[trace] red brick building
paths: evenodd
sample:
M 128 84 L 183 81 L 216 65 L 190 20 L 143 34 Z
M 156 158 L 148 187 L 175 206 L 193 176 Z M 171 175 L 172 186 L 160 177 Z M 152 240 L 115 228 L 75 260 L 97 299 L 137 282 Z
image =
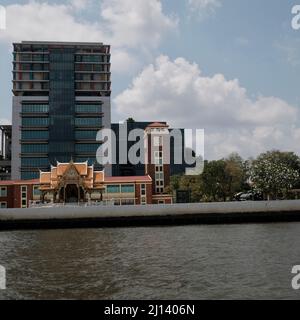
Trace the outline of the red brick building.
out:
M 164 162 L 168 152 L 168 148 L 164 144 L 164 135 L 168 133 L 168 126 L 160 123 L 154 123 L 147 128 L 145 132 L 145 136 L 147 148 L 146 171 L 147 176 L 123 177 L 106 177 L 104 171 L 95 171 L 93 166 L 89 166 L 88 162 L 80 163 L 57 163 L 57 167 L 52 167 L 50 172 L 40 172 L 40 180 L 8 181 L 0 181 L 0 198 L 1 208 L 25 208 L 43 203 L 90 203 L 95 202 L 114 205 L 135 205 L 158 204 L 172 204 L 172 196 L 165 193 L 165 188 L 169 185 L 170 179 L 170 173 L 169 164 Z
M 3 208 L 25 208 L 29 207 L 30 201 L 36 200 L 40 200 L 40 185 L 39 180 L 27 180 L 25 181 L 0 181 L 0 206 L 3 210 Z

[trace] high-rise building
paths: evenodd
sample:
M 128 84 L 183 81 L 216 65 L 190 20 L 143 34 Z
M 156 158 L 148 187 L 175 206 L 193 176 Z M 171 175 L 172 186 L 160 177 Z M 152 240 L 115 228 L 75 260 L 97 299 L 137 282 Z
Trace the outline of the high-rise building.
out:
M 96 138 L 97 132 L 103 128 L 110 128 L 111 120 L 111 107 L 110 103 L 111 89 L 110 56 L 110 46 L 99 43 L 36 42 L 14 43 L 13 62 L 13 94 L 12 171 L 12 179 L 33 179 L 39 177 L 39 170 L 49 170 L 51 166 L 59 162 L 68 162 L 72 160 L 79 162 L 89 160 L 90 164 L 96 163 L 96 151 L 101 144 Z M 106 175 L 111 175 L 109 166 L 106 171 Z

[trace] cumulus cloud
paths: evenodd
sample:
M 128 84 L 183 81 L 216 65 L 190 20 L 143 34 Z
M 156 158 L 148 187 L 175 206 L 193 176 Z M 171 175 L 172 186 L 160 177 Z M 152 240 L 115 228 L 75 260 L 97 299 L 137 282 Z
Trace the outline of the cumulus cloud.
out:
M 165 33 L 176 28 L 177 26 L 177 18 L 168 16 L 163 13 L 161 1 L 157 0 L 145 0 L 132 2 L 132 0 L 104 0 L 102 6 L 101 15 L 105 22 L 108 26 L 113 36 L 112 41 L 118 44 L 132 47 L 143 46 L 157 47 Z
M 88 41 L 101 41 L 104 37 L 99 24 L 95 23 L 95 24 L 79 22 L 76 19 L 72 14 L 73 4 L 50 4 L 46 2 L 31 1 L 25 4 L 15 4 L 6 6 L 7 16 L 7 27 L 5 31 L 0 34 L 0 39 L 8 42 L 26 40 L 64 41 L 79 41 L 83 40 Z
M 117 61 L 120 56 L 127 57 L 122 69 L 124 73 L 132 69 L 138 58 L 133 59 L 129 59 L 129 55 L 133 53 L 130 50 L 138 48 L 152 49 L 158 46 L 163 36 L 177 27 L 177 19 L 164 14 L 160 0 L 141 0 L 132 4 L 132 0 L 104 0 L 98 8 L 99 10 L 99 18 L 95 21 L 87 21 L 82 19 L 83 15 L 78 20 L 78 13 L 94 3 L 90 0 L 71 0 L 65 3 L 60 3 L 42 2 L 34 0 L 24 4 L 14 4 L 6 6 L 7 16 L 7 29 L 0 33 L 0 41 L 9 43 L 13 41 L 29 40 L 60 41 L 79 41 L 102 42 L 112 44 Z
M 211 158 L 226 156 L 230 152 L 238 152 L 245 156 L 255 155 L 267 149 L 277 148 L 299 150 L 296 140 L 299 135 L 298 112 L 297 108 L 276 97 L 259 97 L 254 100 L 249 97 L 245 88 L 240 85 L 238 79 L 228 80 L 221 73 L 210 77 L 203 76 L 197 64 L 189 62 L 183 58 L 178 58 L 172 62 L 168 56 L 161 56 L 156 59 L 155 63 L 148 66 L 134 79 L 130 87 L 115 98 L 114 102 L 119 116 L 123 118 L 133 115 L 136 120 L 167 120 L 173 127 L 177 127 L 206 129 L 206 148 L 207 156 Z

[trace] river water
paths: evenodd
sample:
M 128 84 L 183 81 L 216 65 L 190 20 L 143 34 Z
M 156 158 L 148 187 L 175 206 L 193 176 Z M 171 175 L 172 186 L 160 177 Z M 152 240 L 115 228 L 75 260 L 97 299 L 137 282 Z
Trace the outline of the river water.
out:
M 300 291 L 293 290 L 291 285 L 292 277 L 291 270 L 294 265 L 300 265 L 300 223 L 288 223 L 286 224 L 263 224 L 148 228 L 90 229 L 1 232 L 0 237 L 0 264 L 6 268 L 7 278 L 7 290 L 0 290 L 0 299 L 256 299 L 300 299 Z

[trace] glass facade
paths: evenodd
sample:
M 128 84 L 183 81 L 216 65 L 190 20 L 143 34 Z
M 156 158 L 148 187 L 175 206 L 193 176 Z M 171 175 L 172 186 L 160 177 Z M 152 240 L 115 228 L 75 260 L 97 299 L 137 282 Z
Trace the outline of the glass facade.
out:
M 34 172 L 22 172 L 21 175 L 21 180 L 27 180 L 38 179 L 40 174 L 39 173 L 38 171 Z
M 38 130 L 34 131 L 27 131 L 23 130 L 21 135 L 21 139 L 24 140 L 48 140 L 49 138 L 49 131 L 42 131 Z
M 75 109 L 76 113 L 101 113 L 102 111 L 102 107 L 101 105 L 93 104 L 83 104 L 81 105 L 76 105 Z
M 95 169 L 98 169 L 96 168 L 100 166 L 97 166 L 97 162 L 96 158 L 93 158 L 91 157 L 87 159 L 87 157 L 76 157 L 75 160 L 76 162 L 81 163 L 88 161 L 88 165 L 91 166 L 91 165 L 95 165 Z
M 37 153 L 48 153 L 49 149 L 49 148 L 48 144 L 23 144 L 21 147 L 21 153 L 30 153 L 28 154 Z
M 98 143 L 96 144 L 76 144 L 75 149 L 76 153 L 91 153 L 96 155 L 97 150 L 100 146 L 100 144 Z
M 75 125 L 78 127 L 99 127 L 99 130 L 102 125 L 102 118 L 76 118 L 75 121 Z
M 102 55 L 76 55 L 76 62 L 80 62 L 93 63 L 103 63 L 107 62 L 106 56 Z
M 47 104 L 23 104 L 22 107 L 22 113 L 48 113 L 49 111 L 49 105 Z
M 96 141 L 96 138 L 98 131 L 94 130 L 89 130 L 91 131 L 85 130 L 83 131 L 77 131 L 75 132 L 75 136 L 76 140 L 92 140 Z
M 49 57 L 51 66 L 50 75 L 50 86 L 49 103 L 50 107 L 49 114 L 50 119 L 49 134 L 49 158 L 50 162 L 61 161 L 66 158 L 71 159 L 74 155 L 75 134 L 74 127 L 75 110 L 74 65 L 74 60 L 75 48 L 54 48 L 50 50 L 50 57 Z
M 77 43 L 62 43 L 46 42 L 44 43 L 22 43 L 14 44 L 13 63 L 13 91 L 15 96 L 24 98 L 18 98 L 14 105 L 19 108 L 20 99 L 22 104 L 20 113 L 21 121 L 20 135 L 21 151 L 17 165 L 16 179 L 20 179 L 19 171 L 24 179 L 32 179 L 38 177 L 35 168 L 50 168 L 50 164 L 55 165 L 57 161 L 62 162 L 68 162 L 72 159 L 80 158 L 81 162 L 89 160 L 89 164 L 95 164 L 95 168 L 102 169 L 97 163 L 95 158 L 100 142 L 96 143 L 96 135 L 103 125 L 102 117 L 106 111 L 102 106 L 104 102 L 102 97 L 110 97 L 110 47 L 97 43 L 93 44 Z
M 49 126 L 49 118 L 22 118 L 22 126 L 25 127 L 45 127 Z
M 49 166 L 49 162 L 48 158 L 21 158 L 21 163 L 22 167 L 31 167 L 36 168 L 47 167 Z

